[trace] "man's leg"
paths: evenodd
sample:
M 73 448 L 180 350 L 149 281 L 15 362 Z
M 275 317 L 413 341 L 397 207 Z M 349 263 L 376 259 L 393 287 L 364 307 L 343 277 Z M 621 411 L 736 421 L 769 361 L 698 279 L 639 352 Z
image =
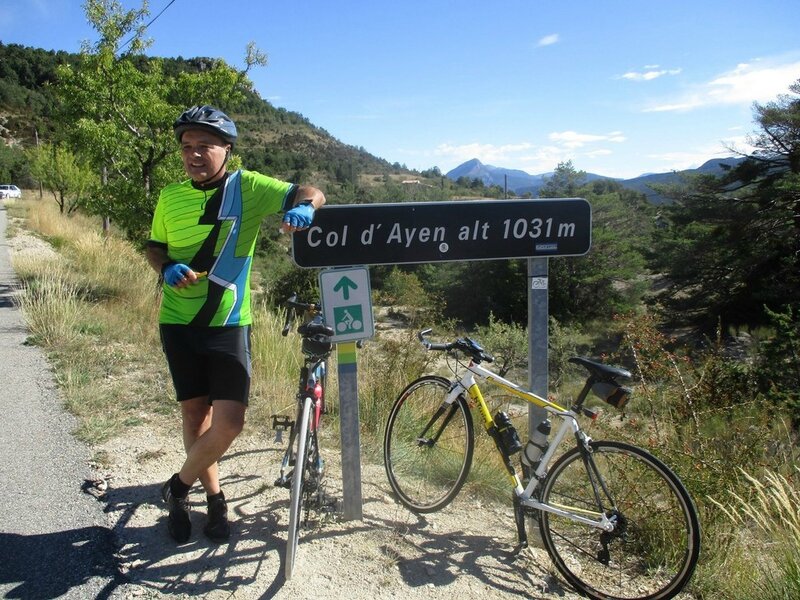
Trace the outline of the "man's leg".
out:
M 203 396 L 180 402 L 182 413 L 183 441 L 187 456 L 197 439 L 205 433 L 211 426 L 213 415 L 213 407 L 209 405 L 207 396 Z M 198 477 L 208 495 L 214 495 L 220 492 L 217 463 L 216 462 L 202 472 Z M 188 483 L 192 485 L 194 481 Z
M 186 459 L 179 473 L 179 478 L 185 483 L 191 484 L 202 476 L 211 479 L 207 482 L 214 485 L 215 489 L 210 490 L 206 488 L 207 493 L 211 494 L 219 492 L 219 485 L 216 464 L 242 430 L 244 425 L 246 405 L 242 402 L 229 400 L 215 400 L 213 406 L 213 413 L 209 412 L 210 425 L 197 437 L 188 450 Z
M 219 485 L 218 461 L 241 431 L 244 423 L 245 403 L 228 400 L 215 400 L 213 410 L 207 411 L 207 416 L 202 419 L 202 412 L 199 407 L 194 415 L 195 419 L 189 421 L 200 425 L 190 429 L 187 442 L 187 458 L 179 475 L 180 478 L 193 479 L 195 473 L 202 482 L 207 494 L 207 507 L 208 521 L 203 531 L 208 538 L 216 543 L 224 543 L 230 538 L 230 527 L 227 516 L 227 504 Z

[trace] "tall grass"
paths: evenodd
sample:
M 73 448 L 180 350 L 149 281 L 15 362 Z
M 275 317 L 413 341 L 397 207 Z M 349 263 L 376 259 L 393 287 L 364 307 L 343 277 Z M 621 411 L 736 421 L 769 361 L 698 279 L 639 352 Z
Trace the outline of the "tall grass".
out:
M 732 534 L 744 541 L 744 547 L 735 558 L 739 564 L 734 571 L 739 574 L 737 585 L 740 598 L 750 600 L 784 600 L 800 598 L 800 468 L 794 466 L 791 478 L 767 469 L 761 480 L 741 470 L 749 486 L 742 494 L 733 491 L 729 494 L 733 499 L 725 503 L 714 500 L 735 527 Z
M 141 251 L 119 236 L 102 234 L 101 221 L 77 214 L 67 217 L 59 213 L 55 204 L 27 200 L 15 205 L 15 212 L 25 220 L 25 228 L 50 243 L 57 254 L 38 257 L 25 252 L 14 259 L 14 267 L 24 287 L 19 302 L 31 333 L 31 339 L 46 351 L 56 367 L 56 376 L 67 406 L 79 419 L 78 436 L 90 443 L 97 443 L 123 432 L 127 427 L 141 425 L 174 427 L 178 417 L 177 404 L 158 336 L 158 311 L 160 296 L 157 275 L 148 265 Z M 280 335 L 284 315 L 272 311 L 256 301 L 253 307 L 253 372 L 251 406 L 246 433 L 268 428 L 270 415 L 277 412 L 290 412 L 296 390 L 298 369 L 301 361 L 299 336 L 294 332 L 285 337 Z

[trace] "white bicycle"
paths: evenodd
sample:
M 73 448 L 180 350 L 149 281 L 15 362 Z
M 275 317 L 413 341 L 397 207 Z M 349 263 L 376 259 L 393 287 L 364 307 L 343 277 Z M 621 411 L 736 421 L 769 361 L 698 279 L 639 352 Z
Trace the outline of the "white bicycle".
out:
M 474 428 L 469 405 L 476 405 L 484 426 L 502 456 L 512 486 L 519 551 L 527 546 L 526 515 L 537 519 L 544 545 L 560 574 L 582 595 L 601 600 L 666 600 L 678 594 L 691 578 L 700 554 L 700 526 L 694 502 L 679 479 L 665 464 L 645 450 L 623 442 L 593 440 L 579 427 L 578 416 L 595 417 L 596 413 L 583 405 L 590 390 L 618 409 L 625 405 L 631 392 L 617 381 L 631 377 L 629 372 L 584 358 L 569 359 L 589 370 L 589 377 L 574 404 L 568 410 L 486 369 L 481 363 L 493 360 L 475 340 L 463 337 L 448 343 L 431 343 L 427 338 L 430 328 L 419 333 L 419 339 L 426 349 L 447 352 L 454 379 L 426 375 L 409 384 L 393 404 L 384 436 L 384 463 L 390 484 L 399 501 L 414 513 L 428 513 L 442 509 L 454 499 L 468 477 L 475 447 Z M 524 449 L 506 413 L 498 412 L 493 418 L 477 382 L 489 382 L 518 398 L 541 407 L 560 422 L 549 445 L 544 446 L 538 463 L 522 470 L 526 483 L 512 463 L 512 456 Z M 554 460 L 559 447 L 570 439 L 575 445 Z

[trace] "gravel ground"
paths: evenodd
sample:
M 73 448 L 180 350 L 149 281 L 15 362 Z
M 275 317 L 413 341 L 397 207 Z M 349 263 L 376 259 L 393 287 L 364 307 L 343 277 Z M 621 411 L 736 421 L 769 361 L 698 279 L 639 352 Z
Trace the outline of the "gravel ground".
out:
M 292 581 L 283 579 L 289 491 L 272 486 L 285 445 L 276 443 L 272 435 L 252 433 L 239 438 L 220 465 L 222 480 L 233 516 L 233 541 L 217 546 L 205 539 L 201 532 L 205 520 L 204 495 L 198 485 L 191 494 L 194 535 L 188 544 L 177 547 L 166 534 L 165 512 L 159 498 L 159 485 L 182 459 L 172 439 L 143 428 L 133 430 L 101 448 L 116 458 L 105 479 L 98 482 L 98 496 L 115 523 L 114 530 L 121 545 L 118 555 L 122 571 L 145 598 L 164 593 L 205 598 L 346 598 L 351 599 L 469 597 L 484 596 L 494 598 L 578 598 L 567 591 L 549 574 L 550 562 L 544 550 L 534 549 L 515 562 L 509 558 L 516 537 L 510 507 L 482 506 L 481 520 L 474 520 L 476 503 L 461 499 L 441 512 L 420 520 L 391 499 L 382 465 L 362 464 L 363 520 L 343 521 L 338 510 L 316 516 L 302 533 Z M 327 491 L 333 498 L 341 499 L 339 451 L 322 445 L 326 459 Z

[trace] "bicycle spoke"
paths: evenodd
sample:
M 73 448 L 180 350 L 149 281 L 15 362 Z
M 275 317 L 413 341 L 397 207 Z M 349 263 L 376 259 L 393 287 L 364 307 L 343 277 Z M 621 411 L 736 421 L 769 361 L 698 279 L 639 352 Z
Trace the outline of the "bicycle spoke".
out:
M 435 377 L 425 377 L 411 384 L 399 397 L 391 412 L 384 440 L 384 460 L 390 483 L 400 501 L 410 509 L 419 512 L 433 512 L 448 504 L 462 486 L 468 472 L 472 457 L 472 420 L 466 405 L 461 400 L 447 406 L 443 401 L 449 390 L 449 384 L 443 379 Z
M 625 444 L 594 442 L 592 458 L 596 475 L 601 478 L 614 504 L 603 507 L 605 514 L 617 523 L 614 532 L 604 532 L 551 513 L 542 512 L 542 536 L 558 570 L 577 588 L 594 598 L 617 599 L 664 599 L 674 597 L 690 577 L 696 563 L 699 547 L 699 530 L 693 505 L 677 478 L 646 452 Z M 595 488 L 591 483 L 578 450 L 572 450 L 554 465 L 544 485 L 542 501 L 549 504 L 582 509 L 590 507 L 596 511 Z

